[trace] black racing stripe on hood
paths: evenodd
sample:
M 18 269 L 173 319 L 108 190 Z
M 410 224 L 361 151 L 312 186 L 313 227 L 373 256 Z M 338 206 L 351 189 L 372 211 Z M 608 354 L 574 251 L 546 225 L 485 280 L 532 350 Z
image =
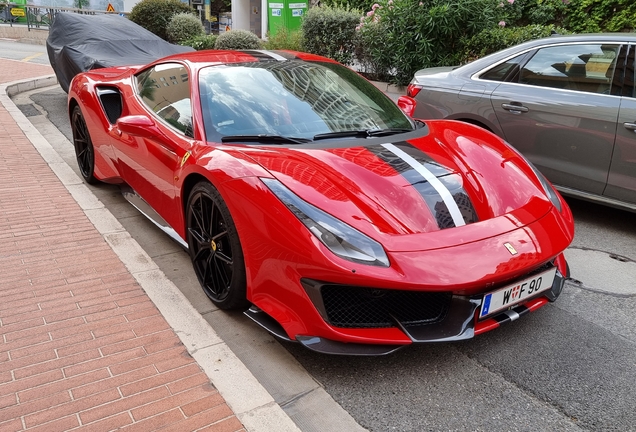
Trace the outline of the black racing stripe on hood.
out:
M 368 146 L 367 149 L 394 169 L 408 181 L 418 192 L 422 197 L 435 218 L 440 229 L 451 228 L 456 226 L 446 203 L 438 191 L 417 171 L 403 159 L 381 145 Z M 456 203 L 466 224 L 478 221 L 476 212 L 468 195 L 462 186 L 461 176 L 435 161 L 424 152 L 406 142 L 392 143 L 413 158 L 436 177 L 448 190 Z

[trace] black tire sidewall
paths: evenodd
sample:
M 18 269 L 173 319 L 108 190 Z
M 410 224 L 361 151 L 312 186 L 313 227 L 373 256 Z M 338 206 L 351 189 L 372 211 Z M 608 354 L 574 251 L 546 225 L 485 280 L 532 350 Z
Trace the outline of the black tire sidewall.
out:
M 227 296 L 221 300 L 213 298 L 204 288 L 204 291 L 215 305 L 221 309 L 235 309 L 248 307 L 249 303 L 246 298 L 246 276 L 244 256 L 237 230 L 230 212 L 225 202 L 216 188 L 208 182 L 200 182 L 191 190 L 186 207 L 186 235 L 189 249 L 189 253 L 194 266 L 194 249 L 192 246 L 189 232 L 191 215 L 191 210 L 194 198 L 199 194 L 203 194 L 210 198 L 218 208 L 225 222 L 232 254 L 233 267 L 232 270 L 232 278 Z M 203 285 L 203 281 L 195 268 L 199 282 Z
M 75 152 L 79 170 L 82 177 L 88 184 L 94 184 L 98 182 L 94 175 L 95 161 L 95 150 L 88 130 L 88 126 L 85 119 L 81 109 L 77 104 L 73 110 L 71 118 L 73 123 L 72 126 L 73 140 L 73 144 Z M 87 146 L 90 147 L 91 160 L 90 161 L 90 168 L 89 172 L 85 174 L 82 170 L 80 163 L 77 147 L 75 143 L 76 136 L 76 125 L 74 124 L 76 120 L 76 116 L 80 118 L 84 123 L 86 129 L 87 137 Z

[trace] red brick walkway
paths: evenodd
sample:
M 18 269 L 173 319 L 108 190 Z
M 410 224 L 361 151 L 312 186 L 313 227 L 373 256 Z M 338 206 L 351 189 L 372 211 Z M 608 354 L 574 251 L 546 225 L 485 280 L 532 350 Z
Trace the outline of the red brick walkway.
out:
M 64 431 L 73 430 L 104 431 L 120 428 L 124 430 L 225 431 L 245 430 L 153 304 L 22 132 L 4 106 L 0 105 L 0 431 Z M 0 59 L 0 83 L 51 74 L 51 67 Z

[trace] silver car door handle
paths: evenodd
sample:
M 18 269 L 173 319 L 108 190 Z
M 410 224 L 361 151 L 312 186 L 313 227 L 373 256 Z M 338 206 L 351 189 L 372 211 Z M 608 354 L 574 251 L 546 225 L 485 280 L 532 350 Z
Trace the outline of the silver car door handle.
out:
M 626 129 L 631 130 L 635 132 L 636 132 L 636 123 L 632 123 L 626 122 L 622 124 Z
M 528 108 L 521 105 L 519 105 L 503 103 L 501 106 L 502 106 L 502 108 L 514 114 L 519 114 L 524 113 L 529 111 L 529 109 Z

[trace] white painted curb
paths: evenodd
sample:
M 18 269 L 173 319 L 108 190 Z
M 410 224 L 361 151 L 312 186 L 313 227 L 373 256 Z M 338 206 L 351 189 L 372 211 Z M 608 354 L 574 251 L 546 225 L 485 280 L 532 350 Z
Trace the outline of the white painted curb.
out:
M 272 432 L 301 431 L 247 368 L 221 339 L 173 283 L 167 278 L 150 257 L 84 183 L 63 160 L 48 142 L 8 97 L 29 90 L 55 85 L 56 81 L 54 75 L 0 85 L 0 102 L 7 110 L 31 142 L 80 206 L 86 215 L 144 290 L 179 337 L 189 352 L 208 376 L 221 395 L 249 432 Z

